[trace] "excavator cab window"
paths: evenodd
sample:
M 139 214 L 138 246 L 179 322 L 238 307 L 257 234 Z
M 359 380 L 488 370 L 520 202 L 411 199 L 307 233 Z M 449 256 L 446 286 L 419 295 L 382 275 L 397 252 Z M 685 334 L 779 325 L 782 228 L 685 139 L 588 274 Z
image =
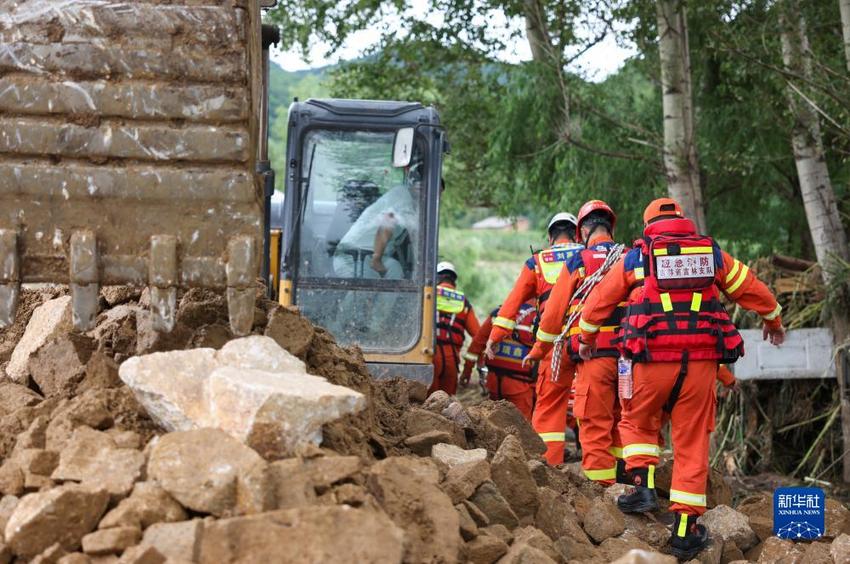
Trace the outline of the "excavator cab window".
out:
M 406 351 L 419 342 L 421 331 L 421 290 L 424 280 L 422 233 L 427 150 L 424 138 L 415 136 L 409 165 L 402 167 L 393 167 L 394 130 L 370 130 L 314 128 L 305 132 L 301 144 L 297 233 L 297 270 L 294 277 L 298 305 L 309 318 L 330 331 L 343 343 L 357 343 L 365 350 Z

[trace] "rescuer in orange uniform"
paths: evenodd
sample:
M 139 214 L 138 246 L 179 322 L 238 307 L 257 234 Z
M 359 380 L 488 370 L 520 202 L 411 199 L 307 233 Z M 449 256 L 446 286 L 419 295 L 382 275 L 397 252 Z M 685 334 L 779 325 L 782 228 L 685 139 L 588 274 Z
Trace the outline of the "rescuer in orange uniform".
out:
M 590 295 L 581 313 L 580 357 L 590 359 L 604 322 L 625 298 L 629 300 L 622 326 L 623 351 L 634 367 L 622 376 L 621 403 L 624 409 L 619 429 L 624 443 L 623 454 L 634 481 L 635 491 L 618 499 L 618 506 L 625 512 L 647 512 L 658 508 L 653 475 L 659 456 L 658 434 L 662 411 L 670 412 L 674 458 L 670 509 L 675 515 L 671 551 L 682 560 L 692 559 L 706 544 L 708 536 L 705 527 L 695 520 L 706 510 L 709 437 L 714 428 L 716 400 L 714 384 L 720 363 L 733 362 L 743 354 L 743 341 L 720 301 L 720 293 L 764 318 L 764 337 L 778 347 L 784 340 L 785 332 L 780 318 L 781 308 L 770 290 L 749 271 L 748 267 L 721 250 L 711 238 L 697 234 L 693 222 L 685 218 L 677 201 L 664 197 L 650 203 L 644 213 L 644 235 L 622 261 L 618 262 Z
M 523 360 L 530 350 L 534 342 L 534 326 L 537 316 L 537 309 L 530 300 L 522 305 L 515 319 L 515 327 L 511 334 L 496 345 L 493 358 L 485 358 L 484 363 L 488 370 L 486 384 L 491 399 L 496 400 L 506 399 L 515 405 L 527 420 L 531 421 L 534 402 L 534 384 L 536 377 L 536 369 L 529 364 L 524 364 Z M 492 329 L 493 320 L 498 316 L 498 308 L 482 324 L 480 329 L 473 339 L 464 356 L 465 363 L 461 378 L 461 385 L 468 384 L 472 370 L 483 352 Z
M 461 348 L 464 342 L 466 332 L 475 337 L 481 327 L 471 305 L 462 292 L 456 289 L 457 271 L 451 262 L 440 262 L 437 267 L 438 284 L 437 289 L 437 305 L 436 350 L 434 356 L 434 379 L 428 391 L 429 395 L 437 390 L 442 390 L 453 396 L 456 392 Z
M 562 212 L 557 214 L 550 220 L 547 229 L 550 248 L 534 254 L 525 264 L 513 288 L 501 307 L 494 321 L 485 352 L 489 359 L 494 356 L 496 345 L 511 334 L 515 327 L 515 319 L 522 304 L 536 297 L 538 316 L 545 311 L 550 292 L 567 261 L 584 247 L 575 241 L 576 219 L 572 214 Z M 532 418 L 532 426 L 547 446 L 546 461 L 552 465 L 563 463 L 568 398 L 575 367 L 570 363 L 562 364 L 562 376 L 554 383 L 551 378 L 551 360 L 548 356 L 539 363 L 536 387 L 536 403 Z
M 567 331 L 568 338 L 564 352 L 576 365 L 575 397 L 573 411 L 579 427 L 579 439 L 582 450 L 582 468 L 586 477 L 603 485 L 612 485 L 617 480 L 625 482 L 625 468 L 622 458 L 622 446 L 617 426 L 620 416 L 620 407 L 617 395 L 617 368 L 618 346 L 615 340 L 624 311 L 624 307 L 618 307 L 603 324 L 593 358 L 582 362 L 578 355 L 578 326 L 577 319 Z M 558 280 L 553 289 L 545 312 L 541 318 L 535 346 L 530 355 L 531 360 L 550 355 L 555 339 L 560 335 L 569 316 L 580 309 L 582 299 L 587 292 L 579 292 L 579 288 L 585 280 L 599 270 L 614 247 L 613 234 L 617 214 L 602 200 L 591 200 L 583 205 L 578 214 L 578 235 L 586 244 L 586 248 L 573 256 L 566 264 L 566 272 Z

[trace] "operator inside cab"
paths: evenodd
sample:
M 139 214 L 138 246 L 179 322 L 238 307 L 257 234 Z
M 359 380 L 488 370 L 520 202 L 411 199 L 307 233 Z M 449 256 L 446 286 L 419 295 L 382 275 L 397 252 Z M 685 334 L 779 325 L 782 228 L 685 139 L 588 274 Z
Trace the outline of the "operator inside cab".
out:
M 334 252 L 333 265 L 336 275 L 340 277 L 354 277 L 370 279 L 410 279 L 416 262 L 414 253 L 418 246 L 420 215 L 419 211 L 424 169 L 421 151 L 415 150 L 410 166 L 404 168 L 404 179 L 364 210 L 351 227 L 340 240 Z

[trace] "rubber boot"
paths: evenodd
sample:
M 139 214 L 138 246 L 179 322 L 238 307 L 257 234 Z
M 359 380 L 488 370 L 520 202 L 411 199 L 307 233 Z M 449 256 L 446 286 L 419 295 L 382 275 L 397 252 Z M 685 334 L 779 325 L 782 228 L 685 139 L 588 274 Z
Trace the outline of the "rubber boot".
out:
M 670 539 L 670 552 L 681 561 L 688 561 L 694 559 L 698 553 L 704 549 L 709 543 L 709 539 L 707 529 L 702 525 L 697 523 L 697 516 L 680 513 L 676 513 L 673 528 L 673 533 Z
M 626 469 L 625 460 L 621 459 L 617 459 L 616 474 L 616 483 L 632 485 L 633 483 L 630 473 Z
M 619 496 L 617 502 L 619 509 L 625 513 L 644 513 L 654 511 L 658 509 L 658 500 L 654 485 L 654 465 L 647 468 L 638 468 L 632 470 L 632 482 L 635 486 L 634 491 L 629 494 Z

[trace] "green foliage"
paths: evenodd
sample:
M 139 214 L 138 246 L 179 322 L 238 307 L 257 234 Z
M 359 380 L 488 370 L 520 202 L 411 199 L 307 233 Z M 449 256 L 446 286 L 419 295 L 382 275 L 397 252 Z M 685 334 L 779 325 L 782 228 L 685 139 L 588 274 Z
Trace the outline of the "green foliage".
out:
M 382 25 L 391 14 L 396 24 L 384 27 L 380 43 L 362 60 L 333 69 L 328 85 L 331 95 L 345 97 L 413 99 L 438 106 L 454 148 L 445 168 L 444 225 L 462 225 L 468 206 L 486 206 L 508 216 L 526 214 L 541 219 L 560 209 L 574 209 L 591 197 L 606 199 L 619 212 L 619 239 L 629 241 L 639 234 L 644 204 L 667 191 L 661 160 L 662 118 L 654 2 L 650 0 L 539 2 L 552 46 L 549 60 L 510 65 L 496 59 L 505 37 L 490 22 L 523 15 L 527 1 L 430 0 L 431 8 L 444 15 L 439 26 L 410 17 L 405 0 L 335 2 L 310 0 L 281 6 L 271 17 L 284 26 L 284 42 L 304 48 L 316 40 L 328 41 L 334 50 L 356 30 Z M 710 232 L 730 251 L 744 259 L 775 252 L 814 258 L 790 145 L 791 120 L 787 110 L 787 79 L 796 79 L 783 73 L 778 34 L 778 3 L 771 1 L 710 0 L 687 3 L 700 167 Z M 800 85 L 801 92 L 821 112 L 827 158 L 843 217 L 850 211 L 850 98 L 841 41 L 837 2 L 801 2 L 809 25 L 815 79 Z M 621 21 L 620 37 L 636 45 L 640 54 L 601 83 L 595 84 L 562 70 L 568 54 L 595 41 L 576 32 L 595 18 L 606 26 Z
M 288 113 L 289 106 L 295 98 L 302 100 L 312 97 L 317 98 L 328 96 L 328 90 L 325 83 L 328 67 L 303 71 L 288 72 L 282 69 L 278 64 L 271 62 L 269 72 L 269 117 L 270 121 L 269 134 L 269 156 L 273 166 L 278 172 L 275 178 L 275 189 L 282 191 L 284 187 L 284 174 L 286 158 L 286 148 Z
M 481 318 L 500 305 L 511 289 L 525 262 L 531 255 L 530 248 L 538 250 L 546 246 L 546 240 L 542 230 L 523 232 L 462 229 L 458 228 L 442 228 L 440 232 L 440 260 L 449 260 L 455 264 L 459 272 L 458 286 L 467 295 Z

